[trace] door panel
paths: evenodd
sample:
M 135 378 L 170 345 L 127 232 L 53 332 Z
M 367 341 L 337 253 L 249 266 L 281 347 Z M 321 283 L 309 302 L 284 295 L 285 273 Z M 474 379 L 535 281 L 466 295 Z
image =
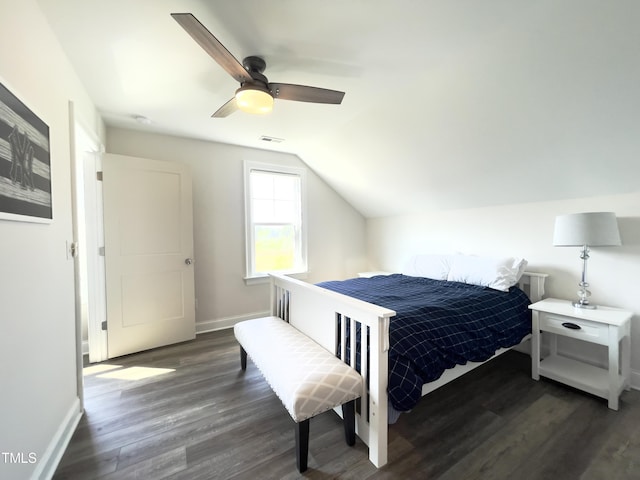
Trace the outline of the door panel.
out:
M 103 171 L 107 308 L 108 354 L 110 358 L 195 338 L 194 279 L 193 265 L 184 260 L 193 258 L 193 234 L 191 178 L 188 167 L 183 164 L 107 154 L 104 159 Z
M 127 176 L 121 179 L 121 192 L 127 192 L 128 201 L 123 207 L 130 210 L 130 214 L 121 217 L 121 253 L 126 256 L 144 254 L 180 254 L 182 245 L 181 224 L 181 175 L 168 172 L 151 172 L 147 170 L 127 172 Z
M 183 294 L 184 286 L 181 272 L 173 271 L 139 275 L 128 275 L 122 277 L 122 294 L 123 314 L 122 325 L 126 327 L 146 323 L 178 320 L 184 316 Z

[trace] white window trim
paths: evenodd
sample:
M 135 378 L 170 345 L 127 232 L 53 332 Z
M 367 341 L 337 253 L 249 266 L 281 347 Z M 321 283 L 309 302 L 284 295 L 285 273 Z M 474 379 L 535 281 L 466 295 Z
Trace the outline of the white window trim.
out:
M 256 274 L 251 271 L 254 244 L 253 240 L 251 216 L 250 208 L 251 204 L 250 191 L 250 172 L 253 170 L 261 170 L 267 172 L 298 175 L 300 179 L 301 203 L 301 246 L 302 268 L 290 271 L 284 271 L 278 272 L 303 279 L 306 278 L 308 270 L 307 247 L 307 202 L 306 197 L 307 183 L 307 169 L 300 167 L 272 164 L 248 160 L 244 160 L 244 186 L 245 208 L 245 275 L 244 280 L 247 285 L 259 284 L 268 282 L 269 278 L 268 274 Z

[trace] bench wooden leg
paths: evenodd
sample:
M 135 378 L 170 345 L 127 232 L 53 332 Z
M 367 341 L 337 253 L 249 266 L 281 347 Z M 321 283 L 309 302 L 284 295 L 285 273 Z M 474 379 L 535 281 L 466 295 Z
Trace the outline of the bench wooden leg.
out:
M 307 470 L 309 435 L 309 418 L 296 424 L 296 462 L 298 470 L 302 473 Z
M 241 345 L 240 347 L 241 365 L 241 369 L 244 370 L 246 370 L 247 362 L 247 353 Z
M 344 424 L 345 433 L 345 437 L 347 445 L 352 446 L 355 444 L 355 399 L 342 405 L 343 420 Z

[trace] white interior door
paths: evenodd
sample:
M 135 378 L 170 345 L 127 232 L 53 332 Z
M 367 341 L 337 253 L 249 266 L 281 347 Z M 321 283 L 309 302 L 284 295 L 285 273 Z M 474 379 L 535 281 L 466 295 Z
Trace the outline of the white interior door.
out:
M 192 185 L 189 168 L 183 164 L 108 154 L 103 159 L 104 220 L 107 312 L 108 354 L 110 358 L 195 338 L 195 309 L 193 253 Z

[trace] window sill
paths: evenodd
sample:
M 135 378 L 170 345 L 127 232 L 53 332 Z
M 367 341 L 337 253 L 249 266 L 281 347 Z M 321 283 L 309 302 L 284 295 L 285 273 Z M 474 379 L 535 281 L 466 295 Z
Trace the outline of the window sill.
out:
M 247 286 L 263 284 L 269 283 L 270 279 L 268 273 L 263 275 L 258 275 L 254 276 L 244 277 L 244 281 Z M 290 276 L 297 279 L 303 280 L 307 278 L 308 270 L 303 272 L 281 272 L 285 275 Z

